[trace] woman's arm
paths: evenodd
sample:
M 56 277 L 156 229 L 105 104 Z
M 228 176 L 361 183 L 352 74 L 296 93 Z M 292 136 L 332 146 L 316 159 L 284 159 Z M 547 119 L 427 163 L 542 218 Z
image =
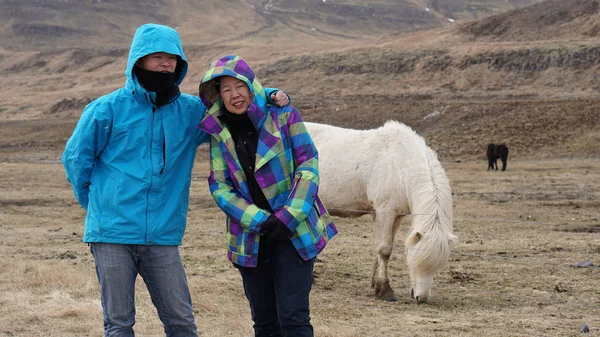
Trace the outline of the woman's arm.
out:
M 292 149 L 295 170 L 294 171 L 294 177 L 286 204 L 282 207 L 275 211 L 275 215 L 293 232 L 300 222 L 304 221 L 308 214 L 312 211 L 319 184 L 318 157 L 317 150 L 307 129 L 302 120 L 298 111 L 292 108 L 292 110 L 289 114 L 288 121 L 289 136 Z
M 210 158 L 210 174 L 208 180 L 211 193 L 218 206 L 230 217 L 238 221 L 243 227 L 252 232 L 260 234 L 262 225 L 269 217 L 270 213 L 245 200 L 234 187 L 232 182 L 229 178 L 229 171 L 226 160 L 223 157 L 218 141 L 213 137 L 211 137 Z

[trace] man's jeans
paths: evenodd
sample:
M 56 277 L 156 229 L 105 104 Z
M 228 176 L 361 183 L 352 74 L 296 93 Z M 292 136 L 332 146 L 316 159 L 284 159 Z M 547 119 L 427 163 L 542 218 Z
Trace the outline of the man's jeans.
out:
M 129 245 L 98 243 L 92 243 L 90 249 L 95 261 L 97 274 L 101 289 L 101 300 L 104 313 L 104 328 L 106 337 L 127 337 L 134 336 L 133 326 L 135 322 L 135 306 L 134 302 L 135 282 L 137 275 L 141 275 L 147 287 L 153 303 L 164 326 L 166 336 L 181 337 L 198 336 L 194 319 L 190 295 L 186 277 L 177 246 L 161 246 Z
M 298 254 L 290 240 L 272 242 L 260 247 L 258 267 L 254 268 L 236 266 L 240 271 L 242 278 L 246 297 L 249 300 L 254 327 L 256 337 L 270 336 L 277 337 L 314 337 L 313 328 L 310 322 L 309 295 L 312 285 L 312 273 L 314 266 L 314 259 L 304 262 Z

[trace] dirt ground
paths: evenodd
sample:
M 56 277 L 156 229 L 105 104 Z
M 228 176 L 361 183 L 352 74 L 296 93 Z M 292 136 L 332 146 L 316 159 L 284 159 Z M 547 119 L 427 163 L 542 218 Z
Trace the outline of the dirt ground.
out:
M 408 297 L 409 287 L 402 245 L 410 224 L 400 229 L 391 263 L 391 282 L 400 298 L 399 302 L 383 302 L 374 297 L 370 284 L 370 273 L 374 256 L 371 216 L 352 219 L 334 218 L 340 232 L 319 257 L 315 271 L 316 280 L 311 295 L 311 313 L 316 337 L 411 336 L 578 336 L 583 323 L 589 326 L 590 336 L 600 336 L 600 160 L 513 160 L 509 158 L 508 171 L 486 172 L 487 163 L 483 161 L 444 162 L 454 194 L 455 232 L 461 240 L 454 246 L 449 263 L 436 277 L 431 303 L 419 305 Z M 41 156 L 25 152 L 1 154 L 0 170 L 0 336 L 102 336 L 102 314 L 93 261 L 86 244 L 82 243 L 84 212 L 76 203 L 59 162 L 59 151 Z M 187 232 L 181 250 L 189 279 L 197 322 L 201 336 L 252 336 L 250 315 L 237 272 L 226 259 L 224 217 L 208 193 L 206 179 L 208 166 L 200 160 L 194 170 Z M 164 334 L 143 282 L 138 279 L 136 332 L 138 336 L 160 336 Z M 585 260 L 593 263 L 593 267 L 574 267 Z

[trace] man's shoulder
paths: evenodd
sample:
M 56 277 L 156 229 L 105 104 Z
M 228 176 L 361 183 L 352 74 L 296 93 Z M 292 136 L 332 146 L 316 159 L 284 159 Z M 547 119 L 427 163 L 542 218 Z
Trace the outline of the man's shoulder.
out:
M 125 88 L 119 88 L 107 94 L 105 94 L 96 98 L 96 99 L 92 100 L 90 104 L 104 104 L 111 103 L 120 98 L 125 96 Z
M 177 101 L 179 102 L 178 106 L 183 109 L 187 111 L 192 111 L 196 113 L 201 114 L 195 117 L 201 118 L 207 110 L 205 106 L 202 102 L 199 97 L 185 93 L 181 93 L 181 94 Z
M 115 104 L 121 104 L 126 97 L 125 90 L 124 88 L 119 88 L 109 93 L 104 95 L 103 95 L 92 100 L 85 108 L 86 113 L 91 113 L 97 116 L 106 115 L 111 115 Z
M 185 93 L 181 92 L 179 99 L 190 103 L 193 104 L 198 104 L 203 105 L 202 102 L 198 96 Z

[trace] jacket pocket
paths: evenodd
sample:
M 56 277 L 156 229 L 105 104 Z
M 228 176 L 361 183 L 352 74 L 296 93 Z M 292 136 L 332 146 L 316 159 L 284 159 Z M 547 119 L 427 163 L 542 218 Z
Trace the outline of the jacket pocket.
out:
M 330 215 L 325 208 L 320 198 L 317 193 L 313 206 L 314 212 L 315 210 L 316 220 L 314 226 L 315 231 L 318 236 L 322 235 L 326 231 L 326 227 L 333 222 L 333 220 Z
M 116 187 L 115 179 L 109 176 L 103 181 L 95 184 L 97 191 L 98 195 L 97 196 L 100 201 L 100 210 L 102 213 L 102 218 L 104 223 L 104 218 L 108 217 L 112 218 L 112 216 L 115 211 L 115 206 L 118 201 L 119 195 L 117 194 Z M 94 184 L 90 185 L 91 188 Z

